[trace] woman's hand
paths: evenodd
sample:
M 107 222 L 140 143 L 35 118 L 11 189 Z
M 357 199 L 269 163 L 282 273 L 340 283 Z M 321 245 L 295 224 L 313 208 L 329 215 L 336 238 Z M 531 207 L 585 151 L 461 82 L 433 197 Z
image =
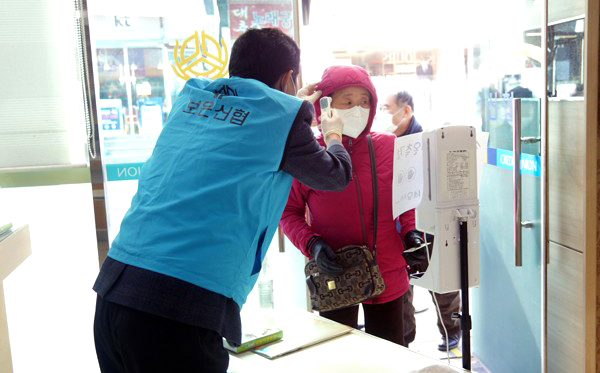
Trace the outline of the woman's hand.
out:
M 310 249 L 310 252 L 313 257 L 320 272 L 327 274 L 334 275 L 341 275 L 344 271 L 344 267 L 336 261 L 336 255 L 334 250 L 326 243 L 321 238 L 317 238 Z

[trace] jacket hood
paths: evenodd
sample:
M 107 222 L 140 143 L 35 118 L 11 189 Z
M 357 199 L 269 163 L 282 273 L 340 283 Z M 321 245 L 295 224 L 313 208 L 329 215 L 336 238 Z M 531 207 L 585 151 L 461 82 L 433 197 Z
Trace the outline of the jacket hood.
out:
M 366 128 L 361 134 L 369 133 L 376 113 L 377 103 L 377 95 L 376 90 L 366 70 L 359 66 L 331 66 L 325 70 L 322 76 L 321 82 L 314 89 L 322 91 L 322 97 L 328 96 L 341 89 L 352 86 L 359 86 L 365 88 L 370 94 L 370 111 Z M 321 112 L 318 99 L 314 104 L 316 118 L 319 124 Z

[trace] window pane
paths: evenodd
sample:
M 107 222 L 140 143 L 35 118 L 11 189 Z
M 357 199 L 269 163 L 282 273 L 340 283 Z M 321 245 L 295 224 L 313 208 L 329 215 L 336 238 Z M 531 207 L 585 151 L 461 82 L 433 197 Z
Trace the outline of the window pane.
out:
M 290 35 L 294 35 L 293 1 L 289 0 L 275 1 L 208 0 L 197 2 L 174 0 L 167 3 L 149 3 L 145 1 L 102 1 L 94 0 L 89 2 L 91 32 L 97 93 L 100 139 L 105 176 L 105 183 L 110 242 L 116 236 L 121 221 L 137 188 L 137 181 L 142 165 L 152 153 L 155 143 L 177 95 L 188 79 L 197 75 L 212 78 L 226 76 L 232 43 L 249 27 L 278 27 Z
M 2 52 L 0 63 L 0 78 L 2 85 L 0 92 L 0 168 L 80 164 L 86 162 L 85 143 L 85 126 L 83 114 L 82 86 L 79 72 L 81 67 L 78 49 L 79 36 L 76 28 L 74 2 L 42 0 L 37 1 L 15 0 L 2 0 L 2 8 L 11 11 L 0 11 L 0 45 Z

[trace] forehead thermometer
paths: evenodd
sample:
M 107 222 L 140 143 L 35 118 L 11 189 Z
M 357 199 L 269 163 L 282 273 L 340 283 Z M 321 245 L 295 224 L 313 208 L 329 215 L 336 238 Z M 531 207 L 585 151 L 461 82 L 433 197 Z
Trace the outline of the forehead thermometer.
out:
M 331 97 L 322 97 L 319 102 L 320 102 L 320 106 L 321 112 L 323 112 L 327 109 L 330 108 L 332 99 Z

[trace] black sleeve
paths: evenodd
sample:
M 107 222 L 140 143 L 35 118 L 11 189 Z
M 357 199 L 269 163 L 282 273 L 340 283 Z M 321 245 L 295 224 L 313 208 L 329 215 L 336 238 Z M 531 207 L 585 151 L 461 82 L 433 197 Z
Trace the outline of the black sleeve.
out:
M 352 177 L 352 169 L 350 156 L 340 142 L 330 143 L 328 149 L 323 148 L 316 140 L 310 127 L 313 116 L 313 107 L 308 101 L 304 101 L 293 123 L 288 136 L 282 160 L 279 169 L 290 174 L 304 185 L 317 190 L 340 191 L 346 188 Z

